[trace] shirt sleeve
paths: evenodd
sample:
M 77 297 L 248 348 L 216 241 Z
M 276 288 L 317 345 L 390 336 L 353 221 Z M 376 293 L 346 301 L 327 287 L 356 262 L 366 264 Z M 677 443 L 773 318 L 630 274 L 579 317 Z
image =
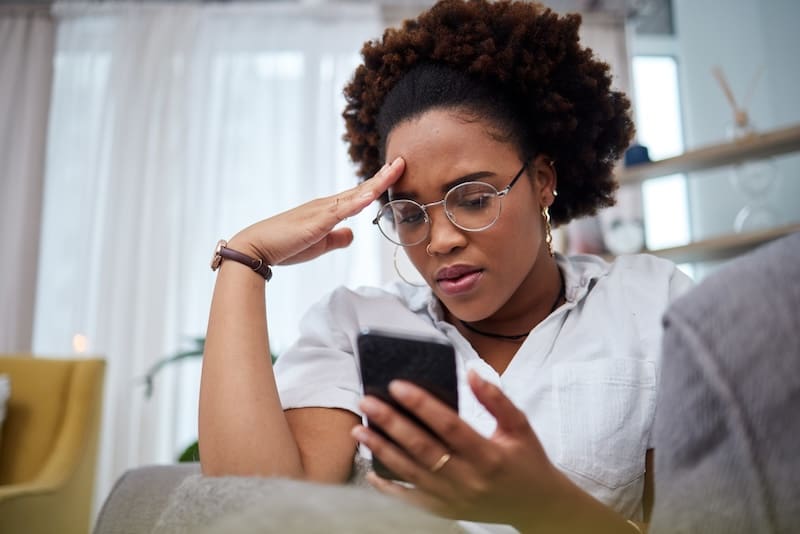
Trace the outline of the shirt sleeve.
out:
M 357 331 L 357 318 L 353 311 L 352 300 L 348 295 L 348 290 L 343 288 L 337 290 L 308 310 L 300 323 L 300 336 L 293 346 L 278 357 L 274 368 L 279 395 L 284 409 L 307 407 L 320 407 L 344 409 L 360 415 L 358 404 L 361 394 L 361 383 L 352 340 L 349 332 Z
M 393 329 L 423 334 L 428 333 L 437 334 L 436 328 L 421 314 L 417 314 L 406 298 L 391 289 L 364 287 L 353 290 L 341 286 L 310 309 L 299 324 L 300 335 L 295 344 L 278 357 L 274 368 L 279 395 L 284 409 L 312 407 L 341 408 L 361 416 L 358 404 L 363 392 L 356 349 L 358 334 L 366 328 Z

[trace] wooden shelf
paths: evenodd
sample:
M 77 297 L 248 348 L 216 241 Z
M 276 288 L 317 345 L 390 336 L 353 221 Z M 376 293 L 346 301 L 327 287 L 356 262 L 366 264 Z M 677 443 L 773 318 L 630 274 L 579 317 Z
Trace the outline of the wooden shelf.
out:
M 616 178 L 621 185 L 639 183 L 650 178 L 685 172 L 695 171 L 739 163 L 746 160 L 755 160 L 800 150 L 800 124 L 786 128 L 749 136 L 733 142 L 705 147 L 690 151 L 678 156 L 661 160 L 651 163 L 638 165 L 618 172 Z
M 708 146 L 689 151 L 678 156 L 644 164 L 637 165 L 627 169 L 619 169 L 615 174 L 620 185 L 637 184 L 652 178 L 733 165 L 747 161 L 757 160 L 794 152 L 800 152 L 800 124 L 752 135 L 731 142 Z M 671 260 L 676 263 L 690 263 L 730 259 L 760 245 L 792 233 L 800 232 L 800 223 L 794 223 L 766 230 L 746 233 L 733 233 L 690 243 L 684 246 L 653 250 L 641 251 Z
M 684 246 L 675 247 L 656 250 L 645 250 L 644 252 L 665 258 L 677 263 L 690 263 L 704 261 L 722 260 L 734 257 L 760 245 L 792 233 L 800 232 L 800 223 L 783 226 L 761 231 L 726 235 L 701 241 L 697 241 Z

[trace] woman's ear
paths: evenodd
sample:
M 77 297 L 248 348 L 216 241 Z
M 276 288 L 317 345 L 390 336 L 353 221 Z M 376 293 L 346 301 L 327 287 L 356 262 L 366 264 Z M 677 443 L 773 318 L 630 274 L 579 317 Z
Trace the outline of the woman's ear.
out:
M 539 154 L 533 161 L 530 167 L 532 171 L 533 185 L 534 193 L 538 201 L 542 207 L 548 207 L 552 205 L 557 195 L 557 175 L 555 167 L 555 161 L 549 156 L 545 154 Z

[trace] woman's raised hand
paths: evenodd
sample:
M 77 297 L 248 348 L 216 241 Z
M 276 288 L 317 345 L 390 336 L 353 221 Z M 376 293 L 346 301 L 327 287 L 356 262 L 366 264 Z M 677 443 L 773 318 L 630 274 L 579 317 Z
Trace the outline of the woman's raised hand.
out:
M 349 228 L 335 229 L 336 225 L 347 218 L 356 215 L 381 195 L 403 174 L 405 163 L 399 156 L 391 164 L 387 164 L 370 179 L 353 188 L 328 197 L 316 199 L 247 227 L 228 241 L 230 247 L 263 259 L 269 265 L 293 264 L 311 260 L 329 251 L 348 246 L 352 242 L 353 234 Z
M 394 483 L 370 473 L 368 480 L 379 490 L 425 508 L 439 515 L 452 518 L 512 524 L 524 532 L 557 526 L 551 531 L 561 531 L 560 527 L 571 522 L 564 517 L 577 511 L 573 505 L 581 501 L 581 491 L 552 465 L 523 413 L 494 385 L 485 381 L 472 370 L 469 376 L 470 386 L 478 399 L 497 420 L 497 429 L 489 439 L 480 436 L 451 409 L 423 390 L 407 382 L 392 382 L 390 392 L 397 401 L 427 424 L 440 438 L 436 438 L 374 397 L 365 397 L 360 407 L 370 419 L 380 426 L 398 443 L 399 447 L 359 424 L 353 430 L 354 437 L 369 448 L 390 469 L 412 483 L 414 487 Z

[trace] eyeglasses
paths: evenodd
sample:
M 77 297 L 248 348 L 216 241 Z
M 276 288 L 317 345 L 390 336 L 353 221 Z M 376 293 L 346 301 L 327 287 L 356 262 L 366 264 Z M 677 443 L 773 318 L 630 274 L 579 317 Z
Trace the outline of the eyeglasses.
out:
M 431 223 L 427 208 L 442 204 L 447 218 L 457 227 L 468 232 L 477 232 L 489 229 L 498 219 L 501 212 L 501 199 L 508 194 L 528 166 L 527 161 L 506 187 L 499 191 L 492 185 L 484 182 L 472 181 L 459 184 L 450 189 L 441 201 L 424 204 L 420 204 L 412 200 L 402 199 L 391 201 L 382 206 L 373 222 L 385 237 L 393 243 L 406 247 L 416 245 L 426 240 L 430 233 Z

